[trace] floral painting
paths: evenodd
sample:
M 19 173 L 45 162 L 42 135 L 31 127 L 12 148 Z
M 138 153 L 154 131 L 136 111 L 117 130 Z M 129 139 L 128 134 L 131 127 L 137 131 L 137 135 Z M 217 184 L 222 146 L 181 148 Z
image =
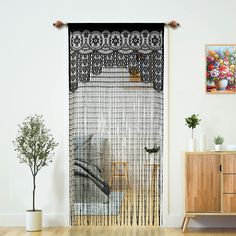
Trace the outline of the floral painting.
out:
M 236 93 L 236 85 L 235 87 L 236 79 L 236 73 L 235 69 L 236 57 L 236 45 L 206 45 L 206 89 L 207 93 Z

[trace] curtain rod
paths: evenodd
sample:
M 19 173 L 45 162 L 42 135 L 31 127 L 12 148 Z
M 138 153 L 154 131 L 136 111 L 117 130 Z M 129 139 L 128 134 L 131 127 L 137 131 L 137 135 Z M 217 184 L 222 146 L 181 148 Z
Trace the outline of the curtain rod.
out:
M 57 21 L 53 23 L 53 26 L 59 29 L 60 29 L 67 26 L 68 24 L 67 22 L 63 22 L 59 20 L 57 20 Z M 181 25 L 176 21 L 174 20 L 171 21 L 163 24 L 166 24 L 164 25 L 170 27 L 174 29 L 175 29 Z

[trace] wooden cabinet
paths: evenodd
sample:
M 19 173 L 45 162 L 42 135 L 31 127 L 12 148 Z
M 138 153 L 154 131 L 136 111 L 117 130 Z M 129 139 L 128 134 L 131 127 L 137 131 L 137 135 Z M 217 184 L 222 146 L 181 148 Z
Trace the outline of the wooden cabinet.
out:
M 184 155 L 184 178 L 185 200 L 185 215 L 182 227 L 183 231 L 186 229 L 190 218 L 200 215 L 236 215 L 236 152 L 186 152 Z
M 186 172 L 186 197 L 186 212 L 221 212 L 221 174 L 220 170 L 221 160 L 220 155 L 212 154 L 207 155 L 195 154 L 186 154 L 186 160 L 185 164 Z

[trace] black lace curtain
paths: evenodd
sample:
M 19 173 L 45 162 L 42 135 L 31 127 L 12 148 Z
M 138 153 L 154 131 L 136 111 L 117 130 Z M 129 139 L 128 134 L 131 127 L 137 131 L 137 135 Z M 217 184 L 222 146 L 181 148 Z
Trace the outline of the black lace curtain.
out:
M 164 62 L 164 24 L 118 23 L 106 24 L 89 24 L 81 23 L 77 24 L 69 23 L 69 79 L 70 119 L 69 123 L 70 153 L 70 200 L 71 224 L 76 225 L 158 225 L 161 213 L 162 181 L 163 114 L 163 84 Z M 157 144 L 161 151 L 155 154 L 148 153 L 145 148 L 153 149 Z M 121 179 L 117 177 L 116 169 L 122 172 Z
M 163 91 L 164 45 L 164 23 L 156 24 L 142 24 L 138 23 L 134 24 L 120 24 L 116 23 L 112 24 L 77 24 L 69 23 L 69 49 L 70 91 L 75 91 L 78 87 L 78 82 L 89 82 L 91 74 L 98 75 L 102 72 L 102 68 L 110 68 L 114 67 L 125 68 L 132 74 L 140 73 L 141 79 L 144 82 L 152 82 L 155 90 L 159 91 Z

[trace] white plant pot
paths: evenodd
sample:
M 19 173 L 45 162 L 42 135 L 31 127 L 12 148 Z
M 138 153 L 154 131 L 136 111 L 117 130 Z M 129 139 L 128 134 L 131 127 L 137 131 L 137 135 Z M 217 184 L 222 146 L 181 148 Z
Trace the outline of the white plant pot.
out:
M 188 151 L 191 152 L 195 152 L 196 150 L 196 139 L 189 139 L 188 146 Z
M 156 157 L 156 153 L 154 153 L 148 156 L 150 156 L 150 164 L 156 164 L 157 162 Z
M 218 144 L 216 145 L 215 146 L 215 151 L 221 151 L 222 147 L 221 149 L 222 145 Z
M 42 229 L 42 211 L 40 210 L 33 211 L 31 210 L 27 210 L 26 213 L 26 231 L 41 231 Z

